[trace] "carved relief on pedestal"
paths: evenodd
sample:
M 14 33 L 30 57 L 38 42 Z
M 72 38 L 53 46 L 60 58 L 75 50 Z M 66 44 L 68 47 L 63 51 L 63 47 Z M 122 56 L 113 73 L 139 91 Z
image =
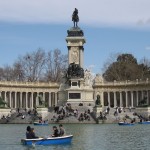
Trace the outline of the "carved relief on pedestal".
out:
M 72 49 L 70 50 L 72 50 L 71 54 L 71 58 L 72 62 L 76 62 L 74 63 L 79 64 L 79 52 L 78 47 L 72 47 Z

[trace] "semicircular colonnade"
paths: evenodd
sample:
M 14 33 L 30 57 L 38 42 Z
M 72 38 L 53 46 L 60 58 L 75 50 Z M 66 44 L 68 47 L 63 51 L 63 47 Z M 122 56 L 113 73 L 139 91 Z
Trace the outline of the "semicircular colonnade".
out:
M 28 109 L 30 108 L 32 109 L 36 107 L 37 105 L 37 100 L 38 96 L 41 96 L 43 101 L 45 101 L 46 106 L 49 107 L 56 105 L 57 105 L 58 97 L 59 84 L 55 83 L 49 83 L 31 82 L 14 82 L 4 81 L 0 81 L 0 98 L 1 96 L 3 100 L 7 102 L 8 107 L 13 108 L 24 108 Z
M 146 104 L 149 105 L 150 105 L 150 84 L 149 80 L 144 81 L 140 81 L 136 80 L 138 81 L 132 81 L 116 82 L 118 81 L 110 82 L 104 82 L 94 83 L 93 87 L 94 89 L 94 99 L 96 99 L 97 95 L 100 95 L 101 99 L 101 102 L 103 106 L 116 107 L 116 106 L 121 107 L 135 107 L 139 106 L 139 102 L 145 98 L 146 100 Z

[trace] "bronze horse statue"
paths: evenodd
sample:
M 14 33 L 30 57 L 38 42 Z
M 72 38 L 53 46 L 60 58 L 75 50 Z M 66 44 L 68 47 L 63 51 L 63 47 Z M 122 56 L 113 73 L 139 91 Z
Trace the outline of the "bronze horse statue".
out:
M 79 22 L 78 11 L 78 9 L 76 7 L 72 15 L 72 20 L 74 23 L 74 27 L 78 27 L 77 23 Z

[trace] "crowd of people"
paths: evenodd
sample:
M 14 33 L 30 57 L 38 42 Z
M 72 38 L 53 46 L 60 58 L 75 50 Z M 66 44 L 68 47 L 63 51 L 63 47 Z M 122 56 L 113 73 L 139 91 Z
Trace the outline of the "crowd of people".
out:
M 59 122 L 59 120 L 62 120 L 68 117 L 72 116 L 76 117 L 78 121 L 83 121 L 85 120 L 90 121 L 90 109 L 89 109 L 84 112 L 79 112 L 79 110 L 77 109 L 72 109 L 71 104 L 67 103 L 66 105 L 62 106 L 54 106 L 54 113 L 56 114 L 54 114 L 52 119 L 50 120 L 53 120 L 55 122 Z
M 53 126 L 53 132 L 52 130 L 53 133 L 48 137 L 60 137 L 65 135 L 65 128 L 64 130 L 62 123 L 61 125 L 60 123 L 59 128 L 58 130 L 57 126 Z M 35 128 L 31 128 L 30 126 L 27 126 L 26 133 L 26 139 L 36 139 L 40 137 L 36 136 L 34 129 Z

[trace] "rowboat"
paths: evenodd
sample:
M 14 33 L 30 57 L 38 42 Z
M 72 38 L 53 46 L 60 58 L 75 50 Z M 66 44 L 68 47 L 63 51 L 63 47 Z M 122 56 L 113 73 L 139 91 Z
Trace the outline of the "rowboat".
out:
M 43 126 L 47 126 L 48 124 L 48 122 L 34 122 L 34 125 Z
M 150 124 L 150 121 L 141 121 L 143 122 L 138 122 L 138 124 Z
M 44 138 L 30 139 L 21 139 L 21 143 L 24 145 L 48 145 L 63 144 L 67 144 L 71 143 L 71 141 L 73 137 L 73 135 L 65 135 L 67 136 L 57 137 L 52 137 Z
M 124 126 L 132 126 L 136 124 L 133 123 L 121 122 L 120 122 L 117 124 Z

